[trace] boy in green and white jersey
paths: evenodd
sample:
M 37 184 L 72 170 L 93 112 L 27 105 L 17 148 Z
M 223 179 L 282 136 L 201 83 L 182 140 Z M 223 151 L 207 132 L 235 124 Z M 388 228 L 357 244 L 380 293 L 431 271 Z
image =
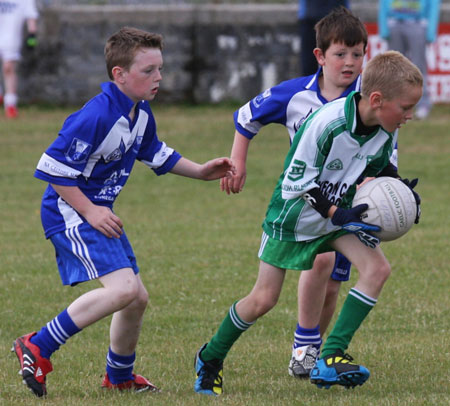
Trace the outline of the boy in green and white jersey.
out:
M 264 232 L 273 239 L 284 241 L 307 241 L 338 231 L 341 227 L 332 223 L 329 218 L 322 216 L 315 205 L 307 201 L 308 198 L 316 199 L 321 197 L 315 196 L 314 189 L 325 199 L 329 201 L 328 208 L 334 205 L 349 208 L 356 189 L 356 183 L 361 174 L 364 178 L 376 176 L 388 163 L 397 139 L 397 132 L 389 133 L 378 125 L 365 132 L 370 134 L 359 135 L 354 132 L 357 126 L 356 104 L 361 98 L 357 92 L 352 92 L 349 96 L 323 106 L 320 113 L 306 123 L 295 136 L 292 146 L 286 158 L 284 172 L 280 177 L 270 203 L 263 226 Z M 308 266 L 312 259 L 308 256 L 305 260 Z M 310 269 L 307 267 L 299 268 L 296 261 L 297 269 Z
M 361 93 L 353 92 L 346 97 L 327 104 L 309 117 L 296 135 L 285 162 L 284 169 L 271 199 L 263 225 L 264 230 L 259 254 L 260 262 L 258 278 L 251 292 L 245 297 L 232 305 L 215 335 L 197 353 L 195 363 L 197 377 L 194 388 L 197 393 L 216 395 L 222 394 L 222 373 L 223 361 L 234 343 L 256 320 L 274 307 L 280 294 L 286 269 L 302 270 L 310 269 L 316 255 L 322 252 L 340 251 L 358 268 L 359 278 L 355 286 L 351 289 L 336 323 L 323 348 L 321 357 L 311 372 L 311 382 L 326 387 L 336 384 L 348 387 L 364 384 L 371 373 L 363 366 L 357 365 L 348 354 L 344 354 L 354 334 L 375 304 L 384 284 L 391 272 L 390 266 L 378 244 L 379 240 L 370 233 L 380 228 L 361 222 L 361 214 L 367 209 L 367 205 L 350 206 L 359 176 L 372 176 L 399 175 L 386 172 L 391 154 L 396 142 L 398 128 L 412 117 L 414 108 L 422 94 L 423 78 L 418 68 L 398 52 L 390 51 L 371 59 L 363 72 Z

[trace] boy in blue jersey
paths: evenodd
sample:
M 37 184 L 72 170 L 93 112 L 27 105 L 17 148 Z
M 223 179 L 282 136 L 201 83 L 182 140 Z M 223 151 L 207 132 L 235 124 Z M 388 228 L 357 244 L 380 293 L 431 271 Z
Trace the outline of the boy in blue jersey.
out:
M 236 194 L 242 190 L 246 177 L 246 159 L 250 142 L 262 127 L 271 123 L 279 123 L 287 128 L 291 142 L 302 123 L 310 114 L 330 101 L 347 96 L 351 91 L 360 90 L 360 74 L 367 43 L 367 32 L 362 22 L 344 7 L 334 9 L 315 26 L 317 47 L 313 52 L 320 67 L 315 75 L 301 77 L 286 81 L 268 90 L 247 103 L 234 113 L 236 131 L 231 156 L 236 167 L 236 173 L 232 178 L 221 180 L 222 189 Z M 294 341 L 288 369 L 290 375 L 298 378 L 307 377 L 314 365 L 322 343 L 322 338 L 334 313 L 341 282 L 349 280 L 351 264 L 343 255 L 330 252 L 317 255 L 311 272 L 302 272 L 299 279 L 298 292 L 298 321 L 294 335 Z
M 103 287 L 89 291 L 78 298 L 39 331 L 16 338 L 13 349 L 19 360 L 23 382 L 39 397 L 46 395 L 46 376 L 53 368 L 49 358 L 66 340 L 86 327 L 111 314 L 110 345 L 106 360 L 106 373 L 102 383 L 102 388 L 140 391 L 158 391 L 157 387 L 141 376 L 133 373 L 135 351 L 145 310 L 148 302 L 148 294 L 141 280 L 136 259 L 123 227 L 123 222 L 112 209 L 115 200 L 124 186 L 136 160 L 143 162 L 158 175 L 171 173 L 203 180 L 212 180 L 231 175 L 233 168 L 229 158 L 219 158 L 200 164 L 190 161 L 158 139 L 155 122 L 149 103 L 156 96 L 161 79 L 162 60 L 162 36 L 126 26 L 110 37 L 105 45 L 105 60 L 110 81 L 102 85 L 103 92 L 92 99 L 79 111 L 68 117 L 56 139 L 41 157 L 35 173 L 36 177 L 49 183 L 42 200 L 41 217 L 46 236 L 54 244 L 59 271 L 64 285 L 74 285 L 97 278 Z
M 300 270 L 309 269 L 318 253 L 336 250 L 344 254 L 358 269 L 359 279 L 348 295 L 338 319 L 323 348 L 321 357 L 311 372 L 311 381 L 320 386 L 330 387 L 335 384 L 350 387 L 363 384 L 371 373 L 364 367 L 354 363 L 346 351 L 354 334 L 375 304 L 384 284 L 391 272 L 390 266 L 378 244 L 379 240 L 369 233 L 379 231 L 379 227 L 362 222 L 361 215 L 369 207 L 365 204 L 351 208 L 358 178 L 390 175 L 398 177 L 397 172 L 391 173 L 389 162 L 397 140 L 398 128 L 412 118 L 414 107 L 422 95 L 422 76 L 418 68 L 398 52 L 391 51 L 377 56 L 367 64 L 362 76 L 361 92 L 351 92 L 348 96 L 326 104 L 307 119 L 295 136 L 263 222 L 263 233 L 259 254 L 260 261 L 258 278 L 251 292 L 244 298 L 234 303 L 211 340 L 198 351 L 195 359 L 196 381 L 194 387 L 196 392 L 209 395 L 222 394 L 223 362 L 236 340 L 262 316 L 272 309 L 277 303 L 287 269 Z M 417 195 L 418 214 L 420 200 Z
M 298 0 L 298 14 L 300 45 L 300 64 L 302 76 L 312 75 L 317 71 L 318 63 L 312 51 L 316 48 L 315 27 L 318 22 L 336 7 L 343 6 L 349 9 L 349 0 Z

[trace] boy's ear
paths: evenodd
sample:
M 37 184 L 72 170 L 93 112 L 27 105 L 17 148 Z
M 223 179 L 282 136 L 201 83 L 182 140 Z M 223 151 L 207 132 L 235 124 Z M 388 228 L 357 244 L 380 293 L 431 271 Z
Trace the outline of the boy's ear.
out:
M 321 48 L 315 48 L 313 51 L 314 56 L 315 56 L 317 61 L 320 66 L 323 66 L 325 63 L 325 56 Z
M 382 108 L 383 100 L 384 100 L 383 96 L 380 91 L 375 91 L 371 93 L 370 92 L 369 99 L 370 105 L 372 109 Z
M 122 83 L 123 83 L 124 77 L 124 70 L 123 68 L 118 66 L 114 66 L 111 71 L 115 82 Z

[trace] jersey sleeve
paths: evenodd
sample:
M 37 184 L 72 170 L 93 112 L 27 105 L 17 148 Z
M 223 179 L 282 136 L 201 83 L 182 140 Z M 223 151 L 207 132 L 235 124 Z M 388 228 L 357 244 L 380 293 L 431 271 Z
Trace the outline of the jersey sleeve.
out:
M 434 1 L 428 2 L 428 6 L 426 12 L 428 15 L 427 22 L 427 26 L 426 37 L 427 41 L 431 43 L 437 40 L 436 39 L 438 30 L 440 14 L 440 0 L 436 0 Z
M 389 0 L 380 0 L 379 2 L 378 15 L 378 31 L 381 38 L 385 39 L 389 37 L 390 33 L 390 32 L 387 21 L 388 10 L 389 6 L 388 7 Z
M 251 140 L 259 131 L 264 126 L 271 123 L 278 123 L 286 126 L 286 113 L 288 104 L 293 95 L 298 91 L 298 87 L 300 83 L 300 79 L 295 79 L 285 82 L 266 90 L 248 102 L 234 113 L 235 130 Z
M 55 141 L 51 144 L 41 157 L 38 163 L 35 173 L 35 177 L 50 183 L 66 186 L 77 186 L 77 179 L 83 172 L 88 162 L 91 152 L 97 147 L 96 134 L 104 132 L 102 123 L 94 117 L 86 117 L 81 110 L 68 117 Z
M 158 176 L 165 174 L 171 170 L 182 156 L 178 152 L 166 145 L 166 143 L 158 139 L 156 132 L 156 124 L 153 116 L 149 110 L 149 120 L 137 158 L 140 161 L 153 170 Z
M 286 200 L 294 199 L 300 197 L 310 190 L 316 188 L 320 187 L 317 181 L 324 163 L 332 141 L 332 134 L 327 133 L 327 127 L 323 125 L 322 120 L 310 120 L 317 114 L 313 113 L 308 120 L 301 128 L 295 137 L 289 154 L 286 160 L 284 176 L 281 186 L 282 194 L 282 198 Z

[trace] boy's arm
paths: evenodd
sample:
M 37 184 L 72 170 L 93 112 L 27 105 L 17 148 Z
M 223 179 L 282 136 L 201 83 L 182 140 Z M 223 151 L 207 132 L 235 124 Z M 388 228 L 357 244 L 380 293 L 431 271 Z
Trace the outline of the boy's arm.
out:
M 228 158 L 218 158 L 208 161 L 203 164 L 199 164 L 183 157 L 182 156 L 170 171 L 171 173 L 196 179 L 207 180 L 213 180 L 225 177 L 230 177 L 234 174 L 235 170 L 231 160 Z
M 380 37 L 386 40 L 389 36 L 390 35 L 389 28 L 387 22 L 387 12 L 388 4 L 387 0 L 380 0 L 379 4 L 378 15 L 378 32 Z
M 227 194 L 234 193 L 238 193 L 242 190 L 246 180 L 246 162 L 249 145 L 251 140 L 236 130 L 234 136 L 234 140 L 231 153 L 231 159 L 235 167 L 236 171 L 233 176 L 221 178 L 220 182 L 221 190 L 226 192 Z
M 84 193 L 76 186 L 66 186 L 50 184 L 57 193 L 63 199 L 81 215 L 82 215 L 91 226 L 101 232 L 106 236 L 110 238 L 119 238 L 123 231 L 122 229 L 123 225 L 121 219 L 114 214 L 110 208 L 102 206 L 96 205 L 90 201 Z
M 431 43 L 435 42 L 438 30 L 439 23 L 440 9 L 440 0 L 434 0 L 429 4 L 427 12 L 428 14 L 427 29 L 426 36 L 427 42 Z

